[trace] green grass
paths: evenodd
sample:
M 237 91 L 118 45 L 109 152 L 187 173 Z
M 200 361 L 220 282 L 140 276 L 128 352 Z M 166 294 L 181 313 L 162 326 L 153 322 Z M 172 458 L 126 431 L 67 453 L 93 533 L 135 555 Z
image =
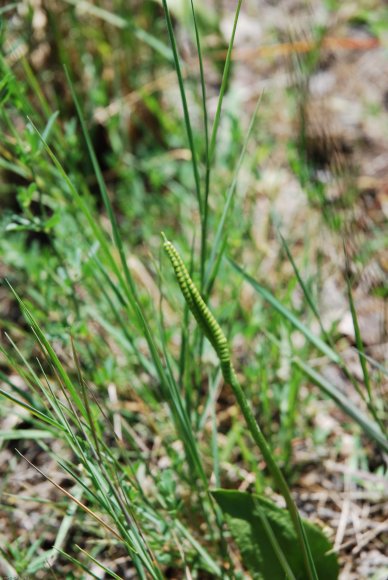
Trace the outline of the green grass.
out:
M 0 241 L 2 310 L 0 448 L 13 458 L 3 474 L 1 519 L 11 523 L 0 551 L 0 569 L 11 575 L 44 577 L 48 570 L 80 579 L 104 571 L 109 577 L 123 578 L 130 572 L 141 578 L 188 577 L 242 578 L 247 565 L 235 537 L 235 529 L 210 493 L 214 488 L 239 489 L 247 473 L 252 476 L 249 491 L 268 496 L 283 493 L 303 562 L 300 577 L 317 578 L 313 553 L 292 492 L 300 470 L 293 457 L 293 441 L 300 438 L 314 443 L 315 434 L 304 409 L 313 400 L 327 413 L 329 397 L 347 418 L 346 431 L 359 438 L 366 454 L 388 447 L 383 425 L 384 405 L 378 377 L 386 371 L 370 357 L 362 339 L 350 279 L 345 284 L 364 381 L 354 376 L 342 355 L 335 326 L 327 329 L 319 313 L 318 275 L 307 281 L 289 242 L 281 236 L 275 267 L 289 262 L 293 274 L 274 287 L 260 275 L 261 252 L 255 247 L 246 205 L 255 189 L 258 159 L 268 158 L 276 145 L 261 131 L 265 123 L 267 96 L 256 101 L 247 114 L 235 109 L 232 81 L 234 40 L 243 3 L 238 0 L 222 66 L 213 56 L 209 40 L 220 34 L 196 2 L 191 2 L 188 22 L 182 23 L 166 2 L 145 1 L 134 11 L 117 1 L 99 7 L 85 1 L 82 14 L 70 0 L 44 10 L 44 36 L 51 54 L 39 65 L 37 19 L 33 8 L 10 23 L 3 16 L 0 97 L 1 236 Z M 359 398 L 351 401 L 326 379 L 313 360 L 318 356 L 339 368 Z M 37 514 L 34 529 L 22 534 L 11 525 L 16 503 L 22 511 L 32 500 Z M 188 268 L 183 286 L 179 267 L 173 270 L 162 252 L 161 231 L 174 243 Z M 264 528 L 287 578 L 296 575 L 263 513 Z M 19 470 L 44 485 L 45 497 L 25 492 L 12 479 Z M 244 280 L 256 291 L 248 310 L 240 294 Z M 303 296 L 302 305 L 296 309 L 292 299 L 298 289 Z M 300 158 L 292 165 L 299 177 L 305 168 Z M 207 78 L 218 74 L 217 91 Z M 303 337 L 303 343 L 294 341 L 295 328 Z M 320 59 L 318 46 L 310 67 Z M 194 58 L 187 58 L 187 42 Z M 96 120 L 103 109 L 104 122 Z

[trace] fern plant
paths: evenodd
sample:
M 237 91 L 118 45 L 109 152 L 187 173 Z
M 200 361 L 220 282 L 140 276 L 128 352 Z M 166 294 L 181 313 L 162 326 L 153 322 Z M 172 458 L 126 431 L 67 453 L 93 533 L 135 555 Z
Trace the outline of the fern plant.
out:
M 250 433 L 262 454 L 270 471 L 274 481 L 284 498 L 297 535 L 301 551 L 302 551 L 307 578 L 318 579 L 315 569 L 313 560 L 298 511 L 286 481 L 274 458 L 269 446 L 256 420 L 250 405 L 237 378 L 231 359 L 228 342 L 220 326 L 204 301 L 190 276 L 185 264 L 174 246 L 163 234 L 164 242 L 164 248 L 174 269 L 175 275 L 187 304 L 205 335 L 215 350 L 219 359 L 224 380 L 232 389 L 245 420 Z

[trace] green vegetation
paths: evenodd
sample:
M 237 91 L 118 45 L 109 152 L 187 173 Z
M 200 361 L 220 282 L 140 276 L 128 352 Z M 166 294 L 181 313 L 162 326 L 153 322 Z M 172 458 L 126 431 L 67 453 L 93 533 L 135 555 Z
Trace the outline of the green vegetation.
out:
M 226 43 L 214 14 L 192 0 L 180 11 L 180 4 L 163 1 L 82 3 L 68 1 L 9 4 L 1 8 L 0 144 L 1 262 L 0 450 L 10 463 L 3 470 L 1 517 L 7 528 L 0 540 L 0 575 L 45 578 L 50 571 L 72 578 L 166 578 L 243 578 L 247 571 L 255 578 L 337 578 L 339 565 L 325 530 L 306 517 L 296 491 L 303 468 L 294 457 L 293 442 L 305 439 L 314 462 L 331 446 L 339 445 L 341 434 L 319 431 L 312 408 L 324 415 L 334 409 L 356 442 L 353 460 L 363 462 L 387 452 L 383 382 L 387 372 L 364 343 L 352 286 L 350 258 L 347 254 L 343 285 L 355 333 L 355 347 L 362 374 L 358 376 L 346 357 L 336 320 L 328 325 L 319 312 L 322 295 L 320 253 L 305 249 L 316 261 L 307 269 L 305 257 L 297 256 L 275 213 L 268 215 L 276 255 L 271 279 L 262 278 L 260 265 L 269 253 L 254 241 L 252 220 L 261 162 L 270 158 L 277 145 L 264 129 L 268 94 L 252 97 L 245 113 L 232 84 L 233 48 L 244 3 L 237 1 Z M 327 206 L 327 192 L 309 164 L 304 121 L 299 136 L 286 144 L 289 165 L 306 192 L 306 206 L 340 245 L 347 226 L 344 215 Z M 313 49 L 301 73 L 307 80 L 318 65 L 327 28 L 320 28 Z M 290 92 L 286 98 L 302 117 L 310 94 Z M 351 397 L 324 374 L 328 364 L 345 378 Z M 14 475 L 19 473 L 33 475 L 33 484 L 20 485 Z M 345 209 L 354 203 L 355 189 L 349 188 L 344 197 Z M 29 523 L 22 529 L 17 512 L 24 509 Z M 376 232 L 368 250 L 379 247 L 381 232 Z M 382 473 L 382 459 L 374 469 Z

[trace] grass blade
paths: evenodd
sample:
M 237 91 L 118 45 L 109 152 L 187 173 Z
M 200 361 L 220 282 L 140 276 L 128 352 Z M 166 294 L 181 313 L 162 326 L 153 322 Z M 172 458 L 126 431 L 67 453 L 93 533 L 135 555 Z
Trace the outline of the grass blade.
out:
M 131 304 L 136 298 L 136 291 L 134 283 L 128 267 L 123 245 L 116 218 L 108 194 L 104 180 L 91 140 L 75 89 L 66 67 L 65 68 L 66 77 L 82 128 L 83 133 L 93 167 L 97 180 L 102 198 L 112 227 L 113 239 L 119 253 L 126 281 L 132 295 Z
M 203 201 L 201 195 L 200 179 L 198 165 L 197 156 L 191 124 L 184 83 L 175 37 L 174 31 L 170 14 L 166 0 L 162 0 L 170 42 L 173 54 L 174 61 L 180 92 L 187 135 L 192 158 L 192 163 L 195 185 L 198 206 L 201 217 L 203 220 Z
M 312 296 L 307 287 L 294 260 L 288 244 L 287 242 L 279 230 L 278 229 L 278 233 L 283 247 L 286 253 L 287 257 L 291 264 L 296 277 L 305 297 L 307 302 L 311 309 L 320 327 L 322 334 L 327 342 L 329 342 L 329 336 L 325 330 L 322 323 L 319 313 Z
M 235 35 L 241 7 L 243 0 L 239 0 L 236 10 L 234 20 L 231 38 L 229 44 L 225 62 L 219 97 L 213 126 L 210 141 L 210 149 L 209 153 L 210 157 L 210 163 L 213 159 L 215 150 L 217 136 L 220 120 L 223 100 L 229 78 L 230 69 L 232 58 L 232 53 Z
M 294 359 L 297 366 L 314 381 L 321 390 L 330 397 L 358 424 L 362 427 L 363 431 L 378 443 L 383 449 L 388 450 L 388 441 L 376 426 L 355 407 L 350 402 L 337 388 L 333 386 L 316 372 L 307 365 L 298 359 Z M 285 307 L 265 288 L 249 275 L 233 261 L 229 260 L 234 269 L 238 271 L 247 282 L 287 320 L 295 327 L 302 332 L 307 339 L 323 354 L 327 356 L 331 361 L 342 366 L 342 360 L 329 346 L 316 336 L 293 314 Z
M 247 147 L 255 122 L 257 113 L 261 100 L 261 96 L 258 100 L 250 121 L 249 125 L 238 162 L 234 172 L 233 178 L 226 195 L 226 201 L 224 205 L 222 215 L 219 223 L 217 229 L 215 240 L 212 246 L 212 250 L 206 272 L 205 281 L 205 296 L 209 294 L 213 282 L 217 274 L 223 252 L 226 246 L 223 242 L 223 235 L 225 226 L 236 189 L 239 173 L 246 153 Z
M 386 452 L 388 452 L 388 440 L 384 435 L 369 418 L 364 415 L 358 408 L 353 405 L 349 399 L 339 389 L 334 386 L 315 370 L 298 358 L 292 358 L 293 363 L 308 376 L 311 381 L 319 387 L 321 391 L 331 398 L 340 408 L 360 426 L 366 435 L 373 440 Z
M 290 311 L 275 298 L 271 292 L 250 276 L 236 263 L 232 260 L 228 259 L 233 268 L 268 302 L 269 302 L 274 309 L 286 319 L 305 336 L 307 340 L 317 348 L 321 353 L 329 358 L 333 362 L 337 364 L 341 364 L 341 359 L 338 354 L 321 339 L 314 334 Z
M 206 97 L 206 88 L 202 52 L 199 32 L 193 0 L 190 0 L 195 34 L 198 57 L 200 74 L 203 117 L 205 145 L 205 162 L 206 170 L 204 199 L 203 202 L 203 217 L 201 225 L 201 260 L 200 269 L 201 289 L 204 282 L 205 263 L 207 258 L 207 238 L 208 216 L 208 203 L 210 183 L 210 167 L 209 144 L 208 119 Z
M 363 341 L 361 335 L 358 319 L 353 297 L 349 276 L 346 273 L 346 284 L 349 304 L 355 335 L 356 345 L 360 363 L 364 379 L 369 405 L 368 405 L 376 421 L 380 422 L 373 403 L 373 398 L 369 375 L 368 365 L 364 355 L 365 351 Z M 346 250 L 345 243 L 344 244 L 344 248 L 347 271 L 351 270 L 348 257 Z

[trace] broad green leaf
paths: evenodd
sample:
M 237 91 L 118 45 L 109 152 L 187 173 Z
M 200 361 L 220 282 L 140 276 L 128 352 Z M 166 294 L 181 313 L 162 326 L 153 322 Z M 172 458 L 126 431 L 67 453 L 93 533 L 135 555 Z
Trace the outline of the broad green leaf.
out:
M 255 580 L 281 580 L 285 578 L 305 579 L 305 568 L 293 524 L 287 510 L 278 507 L 271 501 L 261 496 L 233 490 L 224 490 L 220 489 L 212 492 L 214 498 L 226 516 L 233 536 L 240 550 L 243 562 Z M 332 547 L 330 542 L 319 527 L 303 519 L 304 528 L 314 562 L 317 574 L 320 580 L 335 580 L 338 576 L 339 569 L 336 555 L 328 553 Z

